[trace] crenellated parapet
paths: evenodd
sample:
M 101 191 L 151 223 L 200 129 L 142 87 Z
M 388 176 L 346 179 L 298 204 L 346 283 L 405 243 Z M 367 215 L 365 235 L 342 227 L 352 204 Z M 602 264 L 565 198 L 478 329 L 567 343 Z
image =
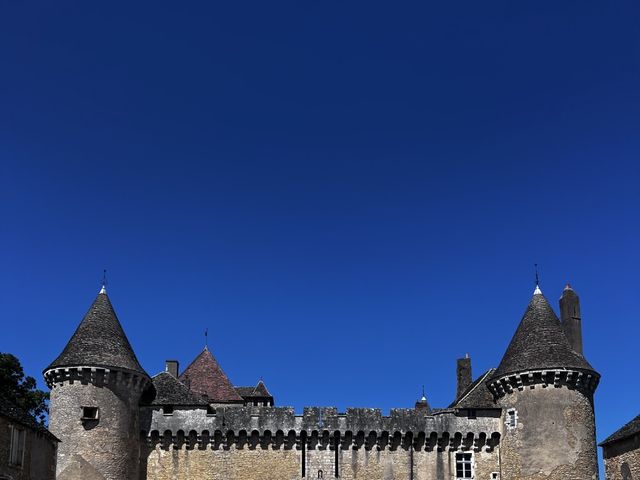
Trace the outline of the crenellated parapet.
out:
M 72 385 L 76 383 L 84 385 L 90 384 L 100 388 L 105 387 L 109 387 L 128 390 L 133 394 L 139 394 L 148 388 L 151 384 L 150 379 L 145 375 L 131 370 L 85 366 L 76 366 L 72 367 L 62 367 L 52 368 L 44 372 L 44 377 L 47 384 L 52 390 L 67 385 Z
M 494 409 L 478 412 L 471 418 L 456 410 L 444 410 L 431 415 L 425 415 L 413 409 L 392 409 L 389 416 L 382 416 L 380 409 L 352 408 L 341 414 L 334 408 L 306 407 L 301 415 L 296 415 L 291 407 L 237 407 L 216 410 L 216 414 L 207 414 L 205 409 L 174 410 L 171 415 L 164 415 L 160 409 L 142 411 L 142 436 L 148 447 L 166 449 L 198 449 L 202 450 L 239 449 L 287 450 L 304 448 L 315 450 L 393 450 L 436 451 L 459 450 L 491 451 L 500 441 L 501 423 L 501 409 Z
M 600 380 L 600 375 L 593 370 L 571 369 L 540 369 L 538 370 L 530 370 L 508 375 L 495 379 L 488 383 L 488 387 L 496 399 L 500 398 L 515 391 L 522 391 L 526 389 L 545 388 L 559 388 L 563 387 L 582 392 L 590 396 L 595 392 Z

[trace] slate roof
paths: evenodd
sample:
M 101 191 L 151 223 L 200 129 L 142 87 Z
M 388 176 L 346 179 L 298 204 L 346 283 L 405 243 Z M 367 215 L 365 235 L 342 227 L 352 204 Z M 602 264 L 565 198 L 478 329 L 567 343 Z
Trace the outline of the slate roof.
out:
M 184 384 L 168 372 L 161 372 L 153 377 L 152 381 L 156 391 L 156 395 L 151 405 L 204 406 L 208 405 L 207 400 L 198 394 L 190 391 Z
M 470 384 L 462 393 L 448 408 L 497 408 L 493 399 L 493 397 L 487 385 L 490 378 L 492 378 L 496 370 L 495 367 L 487 371 Z
M 493 377 L 497 378 L 513 373 L 536 369 L 569 368 L 583 369 L 594 371 L 593 367 L 589 364 L 583 356 L 573 351 L 565 335 L 560 322 L 546 298 L 540 293 L 536 293 L 531 300 L 519 325 Z
M 635 435 L 640 433 L 640 415 L 636 417 L 621 428 L 615 432 L 598 445 L 604 446 Z
M 102 291 L 98 295 L 62 352 L 45 370 L 60 367 L 83 366 L 90 366 L 125 369 L 147 376 L 146 372 L 141 367 L 117 317 L 107 294 Z
M 1 395 L 0 396 L 0 416 L 4 416 L 12 421 L 25 426 L 31 429 L 42 433 L 53 440 L 59 442 L 59 440 L 44 426 L 37 422 L 35 418 L 23 409 L 22 409 L 13 402 Z
M 266 387 L 266 386 L 261 379 L 256 386 L 238 386 L 234 387 L 237 393 L 244 398 L 255 397 L 267 397 L 272 398 L 272 396 Z
M 222 369 L 206 346 L 205 349 L 200 353 L 180 376 L 179 380 L 188 387 L 191 391 L 206 396 L 210 403 L 244 403 L 243 398 L 239 395 Z

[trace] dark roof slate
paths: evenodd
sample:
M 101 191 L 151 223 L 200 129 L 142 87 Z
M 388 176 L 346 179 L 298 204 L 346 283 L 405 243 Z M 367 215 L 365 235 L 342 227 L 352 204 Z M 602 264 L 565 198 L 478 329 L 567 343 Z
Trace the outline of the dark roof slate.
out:
M 192 392 L 181 382 L 171 374 L 167 372 L 162 372 L 152 377 L 152 381 L 157 393 L 151 405 L 158 405 L 195 406 L 205 406 L 209 404 L 203 397 L 196 393 Z
M 147 375 L 140 365 L 106 293 L 100 292 L 62 352 L 45 370 L 59 367 L 82 366 L 91 366 L 111 368 L 118 368 L 136 372 L 145 376 Z
M 14 422 L 18 423 L 31 429 L 42 433 L 51 439 L 58 442 L 60 441 L 43 425 L 37 422 L 34 417 L 16 404 L 2 395 L 0 395 L 0 416 L 3 416 Z
M 244 398 L 255 397 L 267 397 L 272 398 L 272 396 L 268 390 L 266 386 L 261 379 L 256 386 L 238 386 L 234 387 L 237 393 Z
M 492 368 L 487 371 L 470 384 L 462 393 L 448 408 L 496 408 L 496 406 L 491 393 L 487 385 L 489 380 L 493 375 L 496 369 Z
M 179 380 L 186 385 L 191 391 L 206 396 L 209 402 L 214 403 L 244 403 L 243 398 L 239 395 L 222 369 L 206 346 L 205 349 L 200 353 L 180 376 Z
M 583 369 L 594 371 L 593 367 L 588 363 L 584 357 L 572 350 L 558 318 L 546 298 L 540 293 L 536 293 L 532 298 L 516 331 L 493 377 L 497 378 L 513 373 L 536 369 L 569 368 Z
M 604 446 L 635 435 L 640 433 L 640 415 L 636 417 L 621 428 L 608 437 L 602 442 L 601 441 L 600 446 Z

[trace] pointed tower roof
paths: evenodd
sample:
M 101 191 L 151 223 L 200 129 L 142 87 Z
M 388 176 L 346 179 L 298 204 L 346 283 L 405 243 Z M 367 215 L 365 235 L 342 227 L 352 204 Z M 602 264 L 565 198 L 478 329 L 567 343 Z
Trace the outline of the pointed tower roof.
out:
M 495 373 L 493 378 L 501 377 L 513 373 L 529 370 L 561 368 L 573 368 L 589 370 L 593 371 L 593 367 L 580 355 L 573 351 L 570 346 L 559 320 L 538 286 L 516 331 Z
M 263 380 L 259 380 L 259 381 L 254 390 L 254 395 L 257 395 L 265 397 L 270 397 L 272 396 L 268 390 Z
M 48 366 L 46 370 L 59 367 L 84 366 L 89 366 L 124 369 L 148 376 L 139 363 L 134 352 L 118 319 L 104 287 L 103 287 L 61 354 Z
M 242 397 L 238 394 L 228 378 L 212 354 L 206 346 L 203 351 L 199 354 L 180 376 L 179 380 L 188 386 L 191 391 L 207 396 L 210 403 L 244 403 Z

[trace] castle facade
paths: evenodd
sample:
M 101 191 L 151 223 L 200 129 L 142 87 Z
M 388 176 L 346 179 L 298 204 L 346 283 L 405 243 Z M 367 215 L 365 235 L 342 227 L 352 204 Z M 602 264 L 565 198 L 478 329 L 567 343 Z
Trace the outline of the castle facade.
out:
M 140 365 L 103 287 L 62 353 L 43 372 L 51 391 L 49 430 L 59 439 L 56 479 L 63 480 L 283 480 L 338 478 L 352 480 L 597 480 L 598 474 L 593 397 L 600 377 L 583 355 L 580 306 L 577 294 L 567 285 L 560 300 L 560 320 L 537 286 L 500 364 L 472 380 L 470 358 L 459 359 L 457 396 L 447 408 L 432 409 L 424 396 L 410 409 L 392 409 L 387 417 L 377 409 L 352 408 L 343 413 L 328 407 L 306 407 L 301 414 L 288 407 L 274 406 L 274 398 L 262 381 L 251 387 L 235 387 L 206 347 L 182 373 L 177 362 L 168 359 L 165 370 L 151 378 Z

